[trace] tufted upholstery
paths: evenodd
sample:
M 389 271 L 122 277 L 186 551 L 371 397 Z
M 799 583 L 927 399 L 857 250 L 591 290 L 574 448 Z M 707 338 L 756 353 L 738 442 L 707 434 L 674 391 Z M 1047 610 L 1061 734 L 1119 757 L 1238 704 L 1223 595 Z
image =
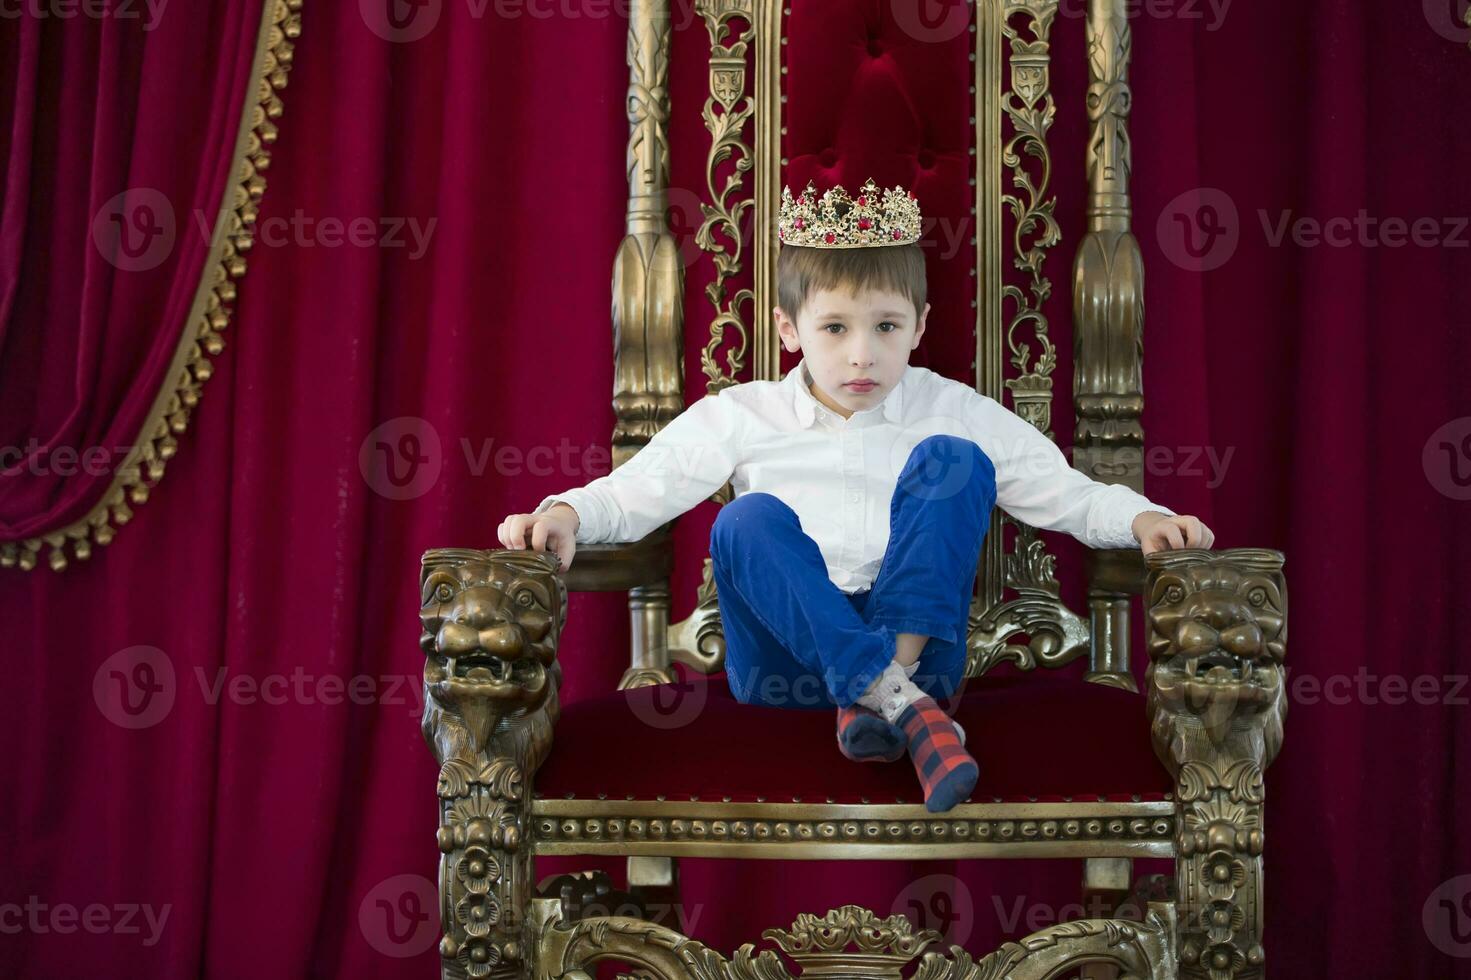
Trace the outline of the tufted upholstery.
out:
M 972 5 L 961 0 L 943 0 L 939 4 L 853 3 L 849 0 L 807 0 L 793 4 L 784 19 L 784 87 L 783 182 L 799 190 L 810 178 L 821 191 L 837 182 L 852 190 L 870 176 L 882 186 L 901 185 L 916 192 L 925 216 L 923 239 L 932 312 L 927 335 L 911 361 L 961 381 L 973 379 L 975 262 L 973 207 L 974 135 L 971 47 Z M 783 370 L 795 365 L 795 356 L 783 354 Z M 921 19 L 921 7 L 942 11 Z
M 673 685 L 635 688 L 564 707 L 552 752 L 535 777 L 536 793 L 547 798 L 604 794 L 615 799 L 689 798 L 787 802 L 798 796 L 805 802 L 922 802 L 915 774 L 906 759 L 891 764 L 851 762 L 836 747 L 833 710 L 797 710 L 739 703 L 732 697 L 725 675 L 689 675 Z M 974 801 L 1081 798 L 1161 799 L 1171 790 L 1172 780 L 1153 755 L 1141 696 L 1056 675 L 972 679 L 955 714 L 983 773 Z M 1102 754 L 1079 751 L 1078 734 L 1087 731 L 1128 733 L 1117 750 Z

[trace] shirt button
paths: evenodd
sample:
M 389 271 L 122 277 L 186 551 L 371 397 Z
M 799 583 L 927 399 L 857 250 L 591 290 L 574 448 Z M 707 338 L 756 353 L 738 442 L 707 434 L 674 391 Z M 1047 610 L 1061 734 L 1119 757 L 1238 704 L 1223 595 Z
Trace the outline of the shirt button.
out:
M 860 498 L 859 494 L 855 493 L 850 493 L 849 498 L 850 503 L 857 503 Z

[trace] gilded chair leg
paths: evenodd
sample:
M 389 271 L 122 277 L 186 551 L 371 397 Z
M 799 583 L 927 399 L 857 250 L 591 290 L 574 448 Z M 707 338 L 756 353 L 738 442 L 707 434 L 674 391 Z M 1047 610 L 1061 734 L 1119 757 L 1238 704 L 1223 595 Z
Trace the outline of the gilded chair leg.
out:
M 656 585 L 640 587 L 629 590 L 629 601 L 631 645 L 631 662 L 617 685 L 618 690 L 644 686 L 673 683 L 677 676 L 670 661 L 669 644 L 669 590 L 667 581 Z
M 559 903 L 557 918 L 568 921 L 576 921 L 586 918 L 615 916 L 647 919 L 648 913 L 644 900 L 634 892 L 615 889 L 606 872 L 594 870 L 555 876 L 544 881 L 536 889 L 536 900 L 553 899 Z
M 1129 892 L 1132 875 L 1132 860 L 1127 858 L 1092 858 L 1084 860 L 1083 891 L 1082 904 L 1089 918 L 1109 918 Z M 1079 970 L 1079 980 L 1117 980 L 1119 973 L 1116 965 L 1109 963 L 1089 963 Z
M 630 892 L 640 898 L 645 910 L 643 917 L 672 929 L 683 931 L 685 922 L 680 902 L 679 871 L 677 859 L 665 856 L 632 856 L 627 859 L 627 879 Z

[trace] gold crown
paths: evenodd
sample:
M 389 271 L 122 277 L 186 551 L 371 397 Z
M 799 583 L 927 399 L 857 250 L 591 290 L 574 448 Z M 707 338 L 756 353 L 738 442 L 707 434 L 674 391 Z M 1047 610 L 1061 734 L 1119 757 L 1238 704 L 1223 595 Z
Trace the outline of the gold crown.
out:
M 841 185 L 834 186 L 818 197 L 811 181 L 794 201 L 789 187 L 783 187 L 778 225 L 780 242 L 787 245 L 820 248 L 851 248 L 913 244 L 920 238 L 921 215 L 916 196 L 898 186 L 881 190 L 870 177 L 860 188 L 855 201 Z

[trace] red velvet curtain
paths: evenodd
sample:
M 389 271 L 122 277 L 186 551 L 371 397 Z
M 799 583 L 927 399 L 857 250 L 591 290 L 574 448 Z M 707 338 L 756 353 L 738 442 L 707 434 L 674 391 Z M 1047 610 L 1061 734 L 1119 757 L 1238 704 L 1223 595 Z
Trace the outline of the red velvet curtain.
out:
M 77 5 L 70 16 L 7 13 L 0 34 L 0 75 L 10 96 L 0 101 L 0 145 L 5 177 L 0 183 L 0 486 L 0 542 L 37 536 L 81 519 L 100 501 L 141 430 L 174 354 L 201 277 L 236 145 L 240 113 L 256 48 L 262 3 L 255 0 L 188 10 L 138 4 L 84 5 L 106 13 L 91 17 Z
M 418 733 L 417 561 L 425 547 L 489 545 L 502 515 L 606 470 L 612 376 L 608 278 L 625 202 L 625 21 L 604 5 L 561 9 L 428 3 L 413 22 L 379 16 L 376 5 L 308 3 L 255 249 L 225 353 L 167 478 L 110 548 L 62 573 L 4 571 L 0 594 L 11 708 L 0 716 L 0 971 L 7 975 L 228 976 L 433 975 L 434 764 Z M 1466 230 L 1471 51 L 1452 14 L 1316 0 L 1289 6 L 1140 5 L 1134 22 L 1133 215 L 1147 267 L 1146 434 L 1160 456 L 1145 478 L 1150 495 L 1215 527 L 1219 545 L 1277 546 L 1288 554 L 1294 687 L 1285 751 L 1268 775 L 1268 957 L 1275 973 L 1310 976 L 1471 976 L 1445 898 L 1471 870 L 1460 747 L 1467 744 L 1465 612 L 1467 363 Z M 68 398 L 95 420 L 122 418 L 101 373 L 141 385 L 166 292 L 102 291 L 110 312 L 88 333 L 31 294 L 86 295 L 82 239 L 100 191 L 55 168 L 29 119 L 51 116 L 86 167 L 124 173 L 149 140 L 100 79 L 80 105 L 45 97 L 96 73 L 109 25 L 47 23 L 38 27 L 23 20 L 0 23 L 7 90 L 4 265 L 6 302 L 1 433 L 13 441 L 57 431 Z M 801 868 L 782 862 L 684 861 L 689 932 L 727 953 L 768 927 L 852 901 L 883 911 L 927 907 L 976 953 L 1072 909 L 1079 866 L 860 863 Z M 1053 27 L 1059 118 L 1054 150 L 1063 244 L 1054 269 L 1061 408 L 1067 403 L 1066 264 L 1082 227 L 1080 109 L 1085 55 L 1077 3 Z M 194 104 L 218 91 L 225 42 L 254 23 L 253 3 L 162 21 L 194 35 L 195 82 L 165 85 L 155 98 L 196 123 L 170 138 L 181 188 L 200 173 L 218 117 Z M 566 703 L 612 689 L 628 657 L 620 597 L 576 595 L 562 649 Z M 671 76 L 674 184 L 703 189 L 706 29 L 686 3 L 678 4 Z M 112 341 L 115 317 L 136 317 L 131 369 L 77 370 L 78 351 Z M 708 511 L 681 527 L 678 614 L 688 605 Z M 692 364 L 709 318 L 706 263 L 693 265 L 686 294 Z M 38 214 L 70 248 L 32 247 Z M 542 873 L 619 864 L 570 858 L 542 863 Z M 1421 224 L 1421 243 L 1391 233 L 1389 219 Z M 1076 598 L 1076 550 L 1057 542 Z M 857 15 L 879 23 L 888 5 L 861 3 Z M 22 205 L 32 221 L 16 241 L 11 216 Z M 129 58 L 160 41 L 132 37 Z

